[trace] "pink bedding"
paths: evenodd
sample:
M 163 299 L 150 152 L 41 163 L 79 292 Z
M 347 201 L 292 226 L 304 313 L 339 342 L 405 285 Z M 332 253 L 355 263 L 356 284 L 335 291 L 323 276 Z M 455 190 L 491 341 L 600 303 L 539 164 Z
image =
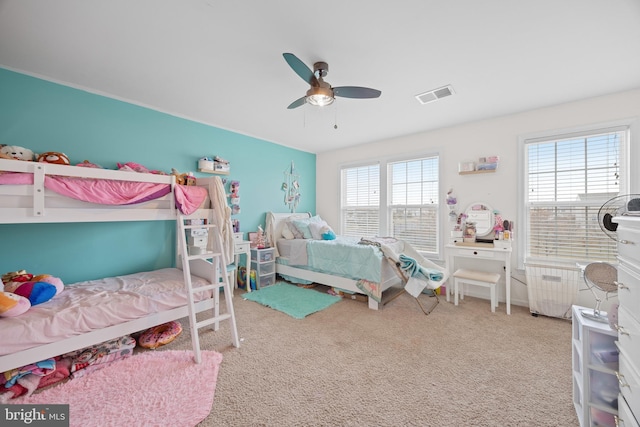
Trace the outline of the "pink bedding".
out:
M 127 205 L 140 203 L 162 197 L 170 193 L 171 187 L 167 184 L 149 183 L 129 181 L 107 180 L 88 178 L 77 178 L 57 176 L 45 176 L 44 187 L 59 194 L 75 199 L 92 203 L 110 205 Z M 188 215 L 196 211 L 207 197 L 207 190 L 203 187 L 176 185 L 174 190 L 175 194 L 176 207 L 184 214 Z M 33 185 L 33 175 L 26 173 L 1 173 L 0 178 L 0 184 L 27 185 Z
M 67 338 L 147 316 L 149 314 L 187 305 L 187 293 L 182 270 L 174 268 L 166 268 L 157 270 L 66 285 L 63 291 L 47 302 L 34 306 L 24 314 L 14 317 L 0 318 L 0 356 Z M 210 295 L 210 291 L 194 293 L 195 301 L 201 301 Z M 192 280 L 194 288 L 207 284 L 206 280 L 193 276 Z

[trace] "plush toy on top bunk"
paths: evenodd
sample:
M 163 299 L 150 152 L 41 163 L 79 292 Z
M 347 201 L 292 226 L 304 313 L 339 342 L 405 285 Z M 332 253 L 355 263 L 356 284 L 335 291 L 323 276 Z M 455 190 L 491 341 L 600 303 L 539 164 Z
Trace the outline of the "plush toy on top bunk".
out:
M 35 156 L 32 150 L 23 147 L 17 146 L 4 145 L 0 147 L 0 153 L 2 158 L 26 161 L 33 161 Z
M 59 152 L 45 152 L 37 155 L 37 162 L 55 164 L 66 165 L 70 165 L 70 161 L 67 155 L 63 153 Z
M 4 291 L 0 293 L 0 317 L 11 317 L 19 315 L 25 312 L 32 306 L 47 302 L 64 289 L 64 285 L 61 279 L 47 274 L 35 276 L 21 269 L 20 271 L 10 272 L 3 275 L 2 280 L 4 287 Z
M 195 186 L 196 184 L 196 180 L 195 176 L 193 176 L 192 172 L 184 173 L 180 173 L 174 168 L 171 169 L 171 174 L 175 176 L 176 178 L 176 183 L 180 185 Z
M 149 173 L 161 175 L 168 175 L 164 171 L 158 170 L 151 170 L 146 167 L 145 166 L 135 162 L 127 162 L 123 164 L 118 162 L 117 165 L 118 170 L 125 171 L 143 173 Z

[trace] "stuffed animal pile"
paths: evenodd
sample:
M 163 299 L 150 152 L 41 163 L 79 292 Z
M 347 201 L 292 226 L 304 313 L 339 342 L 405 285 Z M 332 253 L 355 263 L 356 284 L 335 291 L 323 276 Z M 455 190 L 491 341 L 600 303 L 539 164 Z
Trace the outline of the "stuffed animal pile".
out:
M 35 161 L 40 162 L 66 165 L 70 165 L 69 158 L 64 153 L 56 152 L 47 152 L 37 155 L 30 149 L 18 146 L 0 145 L 0 158 L 27 161 Z
M 61 279 L 47 274 L 39 275 L 35 276 L 24 270 L 9 272 L 1 276 L 4 289 L 0 294 L 0 317 L 12 317 L 20 315 L 29 310 L 31 306 L 37 305 L 46 302 L 50 300 L 64 289 L 64 285 Z
M 64 165 L 72 165 L 69 158 L 65 153 L 52 151 L 36 154 L 30 149 L 18 146 L 12 146 L 0 144 L 0 158 L 25 161 L 33 161 L 45 163 Z M 117 163 L 118 170 L 132 172 L 147 173 L 163 175 L 169 175 L 165 172 L 160 170 L 151 170 L 141 164 L 134 162 L 128 162 L 124 163 Z M 184 185 L 196 185 L 196 179 L 191 172 L 185 173 L 180 173 L 176 170 L 172 169 L 172 174 L 176 176 L 176 183 Z M 103 168 L 99 165 L 84 159 L 83 163 L 79 163 L 75 166 L 97 168 Z

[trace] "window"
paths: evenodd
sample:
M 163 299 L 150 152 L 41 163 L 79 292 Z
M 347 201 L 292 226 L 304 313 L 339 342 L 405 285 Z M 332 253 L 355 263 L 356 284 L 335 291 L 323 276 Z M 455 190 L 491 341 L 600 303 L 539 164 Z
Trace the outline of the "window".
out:
M 380 191 L 380 167 L 378 163 L 369 165 L 342 169 L 342 193 L 341 234 L 346 236 L 361 237 L 372 237 L 378 235 L 379 231 Z
M 428 256 L 439 256 L 439 156 L 430 156 L 421 158 L 391 162 L 383 161 L 360 166 L 346 167 L 341 170 L 341 235 L 357 237 L 391 236 L 407 241 L 417 250 Z
M 439 238 L 439 227 L 438 220 L 439 204 L 438 157 L 419 159 L 388 164 L 389 172 L 389 196 L 388 215 L 392 236 L 408 242 L 418 251 L 434 255 L 438 253 Z
M 528 139 L 524 139 L 524 214 L 525 228 L 521 236 L 524 243 L 524 261 L 548 261 L 569 263 L 601 261 L 616 262 L 616 243 L 601 230 L 598 219 L 599 208 L 608 200 L 625 192 L 628 172 L 625 166 L 629 128 L 625 125 L 563 135 Z

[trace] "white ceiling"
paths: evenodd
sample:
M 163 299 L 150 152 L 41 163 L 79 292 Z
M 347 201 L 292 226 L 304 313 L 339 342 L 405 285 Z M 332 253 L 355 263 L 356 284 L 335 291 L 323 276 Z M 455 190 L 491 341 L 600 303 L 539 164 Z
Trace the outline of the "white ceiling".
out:
M 293 0 L 0 0 L 0 66 L 276 143 L 314 153 L 542 107 L 640 87 L 640 0 L 460 0 L 456 1 L 428 0 L 327 0 L 316 2 Z M 291 111 L 285 108 L 309 89 L 306 83 L 291 70 L 281 55 L 290 51 L 312 68 L 315 61 L 327 61 L 330 68 L 326 80 L 334 86 L 364 86 L 382 90 L 381 98 L 365 100 L 338 98 L 332 106 L 321 109 L 307 105 Z M 456 95 L 421 106 L 414 95 L 450 84 Z

